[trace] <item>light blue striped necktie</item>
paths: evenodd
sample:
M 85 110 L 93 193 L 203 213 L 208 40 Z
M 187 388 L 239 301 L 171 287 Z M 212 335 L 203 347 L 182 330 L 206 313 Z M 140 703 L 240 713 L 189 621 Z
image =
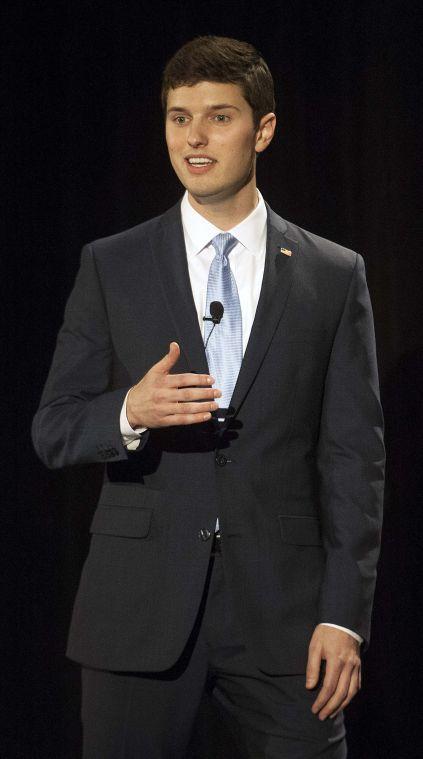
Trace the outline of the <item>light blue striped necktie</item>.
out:
M 209 321 L 205 321 L 204 340 L 207 344 L 206 353 L 210 373 L 215 379 L 215 387 L 222 391 L 222 397 L 217 399 L 220 408 L 228 408 L 237 379 L 242 361 L 242 316 L 237 286 L 230 267 L 228 256 L 238 241 L 229 233 L 221 233 L 214 237 L 211 242 L 216 252 L 210 267 L 207 286 L 206 309 L 206 316 L 210 316 L 210 304 L 214 301 L 220 301 L 225 309 L 220 323 L 215 325 Z

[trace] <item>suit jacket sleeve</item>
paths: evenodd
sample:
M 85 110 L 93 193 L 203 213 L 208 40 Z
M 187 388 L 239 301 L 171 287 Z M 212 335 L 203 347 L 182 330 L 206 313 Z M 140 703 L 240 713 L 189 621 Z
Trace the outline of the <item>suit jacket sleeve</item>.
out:
M 320 481 L 320 498 L 323 536 L 327 559 L 320 599 L 319 620 L 332 622 L 356 631 L 365 639 L 365 648 L 369 641 L 371 615 L 381 531 L 384 467 L 383 421 L 380 403 L 372 312 L 365 276 L 364 261 L 358 255 L 334 341 L 327 373 L 323 402 L 318 453 L 318 466 Z
M 126 459 L 128 455 L 123 445 L 120 430 L 120 412 L 128 388 L 111 389 L 113 353 L 106 309 L 91 246 L 83 247 L 80 267 L 73 290 L 66 306 L 64 323 L 59 333 L 54 357 L 38 410 L 34 418 L 32 430 L 34 446 L 39 456 L 48 467 L 55 468 L 72 465 Z

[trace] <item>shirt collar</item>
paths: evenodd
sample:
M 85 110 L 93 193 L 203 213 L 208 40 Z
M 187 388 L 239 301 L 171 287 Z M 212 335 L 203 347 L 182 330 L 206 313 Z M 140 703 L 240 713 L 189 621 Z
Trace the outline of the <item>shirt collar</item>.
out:
M 188 194 L 186 190 L 181 203 L 181 213 L 187 254 L 188 258 L 194 257 L 209 244 L 212 238 L 223 231 L 207 220 L 193 208 L 188 199 Z M 257 205 L 249 215 L 239 223 L 228 231 L 251 253 L 256 254 L 262 249 L 266 234 L 267 216 L 266 207 L 261 193 L 257 190 L 259 200 Z

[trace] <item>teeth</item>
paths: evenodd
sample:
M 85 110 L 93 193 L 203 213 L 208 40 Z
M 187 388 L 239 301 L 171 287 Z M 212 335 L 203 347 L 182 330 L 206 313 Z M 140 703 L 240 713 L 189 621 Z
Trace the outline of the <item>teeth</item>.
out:
M 213 162 L 213 161 L 209 159 L 197 158 L 189 158 L 188 161 L 191 164 L 198 164 L 196 165 L 203 164 L 209 164 Z

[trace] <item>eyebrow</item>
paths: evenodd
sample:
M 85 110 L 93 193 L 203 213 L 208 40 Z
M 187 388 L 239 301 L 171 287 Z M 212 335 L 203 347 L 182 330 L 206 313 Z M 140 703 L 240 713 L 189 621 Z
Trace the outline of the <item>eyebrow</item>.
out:
M 239 108 L 231 104 L 225 103 L 213 105 L 207 107 L 206 110 L 211 111 L 226 109 L 234 109 L 240 112 Z M 173 106 L 167 110 L 167 114 L 174 112 L 182 112 L 189 113 L 189 109 L 182 106 Z

